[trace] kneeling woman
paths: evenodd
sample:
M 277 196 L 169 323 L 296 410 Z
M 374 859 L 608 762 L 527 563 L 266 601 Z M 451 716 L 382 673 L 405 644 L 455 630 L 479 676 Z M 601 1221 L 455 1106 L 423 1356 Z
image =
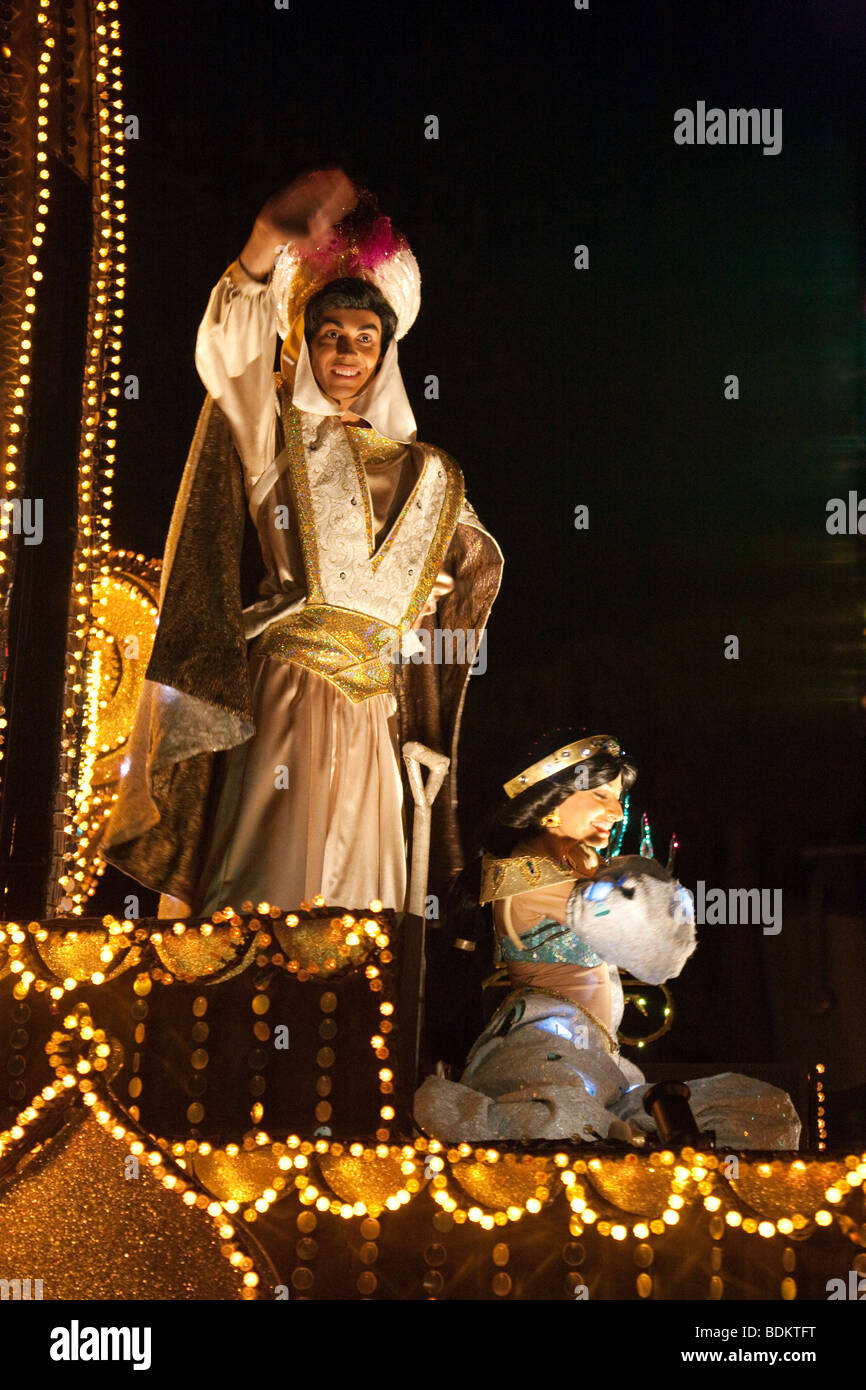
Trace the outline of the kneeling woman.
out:
M 480 904 L 490 904 L 499 950 L 514 988 L 472 1048 L 460 1083 L 429 1076 L 415 1094 L 415 1119 L 424 1130 L 444 1140 L 571 1139 L 580 1142 L 609 1138 L 641 1143 L 655 1129 L 641 1102 L 649 1087 L 641 1071 L 620 1053 L 616 1035 L 625 1009 L 619 968 L 646 984 L 658 984 L 678 975 L 696 947 L 692 895 L 652 859 L 628 855 L 605 862 L 600 855 L 623 816 L 622 800 L 637 774 L 613 738 L 595 735 L 557 749 L 504 785 L 508 800 L 490 819 L 484 856 L 458 879 L 448 908 L 458 937 L 469 935 Z M 728 1073 L 689 1082 L 692 1109 L 700 1130 L 714 1130 L 718 1147 L 796 1149 L 801 1126 L 789 1096 L 779 1089 L 747 1077 Z

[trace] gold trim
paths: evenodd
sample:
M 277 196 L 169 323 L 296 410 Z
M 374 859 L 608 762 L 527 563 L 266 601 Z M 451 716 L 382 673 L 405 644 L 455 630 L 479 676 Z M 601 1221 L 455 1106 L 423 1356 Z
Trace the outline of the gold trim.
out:
M 324 603 L 324 595 L 321 585 L 317 538 L 300 416 L 301 412 L 291 402 L 287 381 L 283 382 L 279 393 L 285 445 L 288 461 L 288 469 L 298 512 L 300 539 L 308 590 L 308 599 L 311 604 Z
M 607 1042 L 609 1051 L 613 1056 L 618 1055 L 620 1050 L 618 1043 L 603 1023 L 587 1009 L 565 994 L 553 989 L 530 986 L 521 986 L 522 991 L 527 993 L 547 995 L 566 1003 L 575 1009 L 595 1025 L 600 1031 Z
M 434 461 L 439 460 L 445 472 L 445 492 L 432 538 L 416 585 L 402 620 L 403 627 L 411 627 L 429 597 L 457 527 L 465 493 L 463 475 L 455 461 L 443 451 L 422 444 L 424 463 L 408 499 L 385 540 L 370 560 L 371 570 L 376 571 L 398 535 L 403 521 Z M 289 476 L 297 507 L 302 551 L 307 579 L 310 604 L 327 605 L 321 583 L 315 522 L 300 419 L 301 412 L 291 403 L 289 383 L 283 379 L 278 387 Z M 369 488 L 364 474 L 365 505 L 369 505 Z M 356 470 L 359 466 L 350 445 L 349 452 Z
M 255 640 L 251 648 L 251 655 L 273 657 L 284 662 L 297 665 L 327 680 L 354 704 L 380 694 L 394 693 L 394 664 L 386 658 L 388 653 L 395 650 L 401 635 L 399 628 L 362 612 L 321 603 L 307 605 L 303 610 L 270 624 Z
M 404 622 L 412 626 L 427 600 L 442 566 L 447 551 L 456 530 L 465 492 L 463 475 L 455 461 L 448 455 L 427 445 L 421 445 L 425 452 L 425 464 L 415 488 L 394 527 L 377 554 L 381 558 L 406 513 L 420 483 L 434 458 L 438 458 L 444 467 L 446 475 L 445 493 L 437 522 L 418 583 L 404 615 Z
M 606 734 L 584 738 L 562 747 L 531 765 L 516 777 L 503 784 L 503 789 L 509 798 L 513 798 L 537 783 L 569 767 L 586 761 L 597 753 L 600 749 L 607 748 L 616 756 L 621 756 L 621 747 L 617 740 Z
M 482 858 L 482 869 L 479 901 L 482 905 L 553 884 L 571 880 L 577 882 L 578 876 L 573 867 L 544 855 L 526 853 L 499 859 L 486 854 Z

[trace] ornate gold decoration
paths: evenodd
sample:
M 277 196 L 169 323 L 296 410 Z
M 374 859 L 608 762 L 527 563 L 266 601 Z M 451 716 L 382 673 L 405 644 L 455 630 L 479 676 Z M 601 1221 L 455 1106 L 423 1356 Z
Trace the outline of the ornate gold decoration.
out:
M 667 1033 L 673 1025 L 674 1017 L 673 995 L 667 984 L 646 985 L 621 971 L 625 1005 L 631 1004 L 643 1017 L 650 1017 L 646 996 L 656 991 L 660 991 L 662 998 L 661 1006 L 662 1020 L 660 1025 L 646 1033 L 627 1037 L 620 1029 L 619 1036 L 620 1045 L 643 1047 Z
M 251 649 L 253 655 L 267 655 L 285 662 L 292 662 L 326 679 L 353 703 L 393 690 L 394 664 L 387 659 L 388 652 L 394 650 L 401 638 L 400 628 L 364 613 L 323 603 L 307 605 L 301 612 L 271 623 L 256 639 Z
M 513 798 L 530 787 L 570 766 L 583 763 L 603 749 L 607 749 L 615 756 L 621 756 L 620 744 L 610 736 L 591 736 L 566 745 L 528 767 L 516 777 L 502 785 L 509 798 Z
M 498 858 L 485 854 L 482 858 L 482 870 L 479 903 L 484 904 L 553 884 L 576 879 L 575 868 L 547 856 L 527 854 Z
M 105 867 L 96 847 L 112 807 L 123 768 L 138 701 L 155 638 L 159 593 L 160 562 L 127 552 L 113 551 L 93 587 L 93 623 L 87 639 L 87 688 L 77 782 L 71 792 L 73 841 L 59 883 L 65 895 L 60 908 L 74 915 L 80 915 Z
M 76 532 L 67 626 L 63 722 L 60 743 L 60 783 L 55 808 L 75 837 L 73 859 L 82 856 L 69 873 L 68 845 L 62 845 L 54 857 L 49 892 L 54 910 L 78 912 L 93 886 L 96 863 L 87 849 L 92 824 L 103 819 L 102 809 L 84 808 L 101 753 L 99 700 L 104 693 L 102 659 L 90 646 L 91 627 L 98 622 L 105 581 L 110 580 L 116 558 L 111 551 L 110 530 L 121 369 L 121 342 L 126 278 L 124 128 L 119 17 L 108 0 L 91 0 L 89 22 L 93 37 L 82 59 L 82 90 L 90 92 L 87 126 L 91 136 L 88 180 L 92 214 L 87 326 L 79 427 Z M 112 669 L 106 678 L 110 685 L 118 673 Z M 54 83 L 46 91 L 61 91 Z M 47 165 L 38 176 L 47 178 Z M 47 158 L 43 149 L 36 159 Z

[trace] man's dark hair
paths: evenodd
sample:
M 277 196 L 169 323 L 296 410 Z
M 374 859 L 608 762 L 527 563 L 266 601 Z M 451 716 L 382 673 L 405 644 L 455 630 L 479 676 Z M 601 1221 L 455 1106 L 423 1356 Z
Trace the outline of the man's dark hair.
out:
M 345 308 L 370 310 L 378 315 L 382 323 L 381 356 L 385 353 L 396 330 L 397 322 L 396 314 L 381 292 L 370 282 L 360 278 L 345 277 L 329 283 L 309 299 L 304 312 L 304 334 L 308 347 L 317 333 L 328 312 L 335 309 Z

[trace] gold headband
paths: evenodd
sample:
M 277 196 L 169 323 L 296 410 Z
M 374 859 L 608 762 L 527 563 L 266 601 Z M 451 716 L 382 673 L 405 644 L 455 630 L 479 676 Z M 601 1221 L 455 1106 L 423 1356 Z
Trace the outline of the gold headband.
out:
M 588 737 L 564 746 L 525 769 L 522 773 L 504 784 L 503 788 L 509 798 L 513 798 L 530 787 L 563 770 L 568 767 L 585 762 L 601 750 L 609 751 L 615 756 L 621 756 L 621 745 L 610 736 L 601 735 Z

